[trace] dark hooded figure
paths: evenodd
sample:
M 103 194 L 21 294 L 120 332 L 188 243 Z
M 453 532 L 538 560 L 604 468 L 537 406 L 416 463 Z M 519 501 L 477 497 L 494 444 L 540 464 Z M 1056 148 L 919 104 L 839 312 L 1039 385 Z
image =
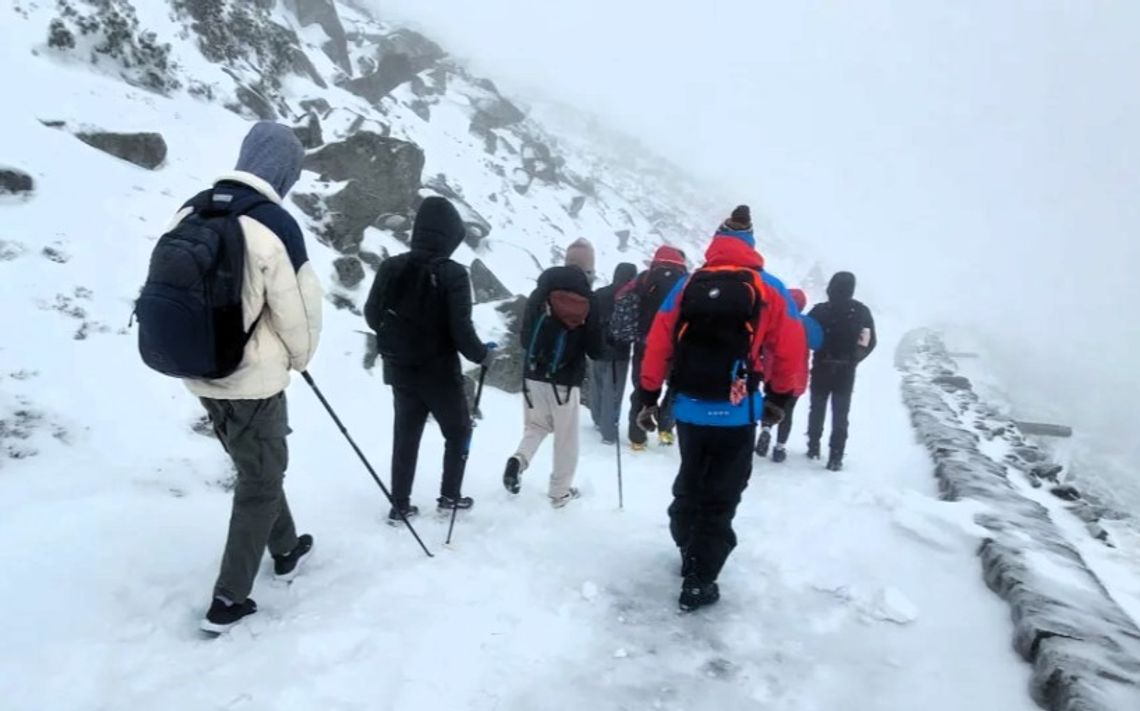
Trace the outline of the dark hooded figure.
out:
M 828 301 L 817 305 L 808 314 L 820 324 L 824 334 L 823 345 L 814 352 L 811 375 L 808 444 L 808 458 L 818 459 L 828 403 L 830 400 L 832 416 L 828 469 L 834 471 L 841 470 L 848 433 L 848 419 L 857 365 L 875 349 L 877 339 L 873 318 L 867 306 L 854 299 L 856 280 L 851 272 L 838 272 L 832 278 L 827 289 Z
M 474 500 L 461 494 L 471 428 L 459 356 L 487 366 L 493 356 L 494 345 L 480 342 L 473 325 L 471 287 L 467 269 L 449 258 L 465 237 L 465 229 L 458 211 L 447 199 L 431 196 L 424 201 L 415 218 L 410 251 L 383 261 L 378 271 L 365 308 L 366 323 L 375 331 L 386 383 L 392 386 L 395 412 L 391 470 L 394 505 L 388 520 L 394 524 L 419 512 L 410 502 L 421 437 L 429 414 L 436 418 L 446 442 L 438 507 L 443 510 L 471 508 Z
M 590 360 L 590 386 L 589 405 L 595 427 L 600 431 L 604 444 L 614 444 L 618 438 L 618 423 L 630 361 L 632 341 L 616 341 L 606 336 L 601 358 Z M 629 263 L 621 263 L 615 269 L 612 283 L 594 292 L 594 309 L 602 335 L 610 332 L 610 322 L 614 314 L 616 293 L 638 275 L 636 265 Z

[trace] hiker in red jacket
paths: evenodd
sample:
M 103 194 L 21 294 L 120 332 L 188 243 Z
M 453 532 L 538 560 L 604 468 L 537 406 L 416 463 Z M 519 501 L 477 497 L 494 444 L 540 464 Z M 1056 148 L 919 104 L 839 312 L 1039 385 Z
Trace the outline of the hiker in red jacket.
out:
M 805 292 L 800 289 L 790 289 L 789 293 L 801 317 L 786 320 L 787 338 L 796 345 L 796 353 L 791 364 L 794 368 L 795 380 L 791 395 L 784 408 L 784 416 L 777 428 L 777 441 L 772 452 L 772 462 L 781 463 L 786 460 L 786 444 L 790 435 L 793 419 L 794 408 L 799 398 L 806 392 L 809 378 L 809 362 L 811 350 L 820 346 L 822 342 L 822 332 L 818 323 L 813 319 L 802 315 L 806 307 L 807 299 Z M 762 457 L 766 457 L 771 443 L 771 425 L 763 425 L 756 447 L 756 453 Z M 769 352 L 764 352 L 766 364 L 774 355 Z
M 671 534 L 681 553 L 683 584 L 678 606 L 685 612 L 715 603 L 720 597 L 716 580 L 737 539 L 731 523 L 750 476 L 757 421 L 775 425 L 782 418 L 782 408 L 797 385 L 797 364 L 802 358 L 801 346 L 786 323 L 799 315 L 781 282 L 763 269 L 764 259 L 756 252 L 749 209 L 740 205 L 716 233 L 706 253 L 706 264 L 678 283 L 661 306 L 651 328 L 641 369 L 639 425 L 648 432 L 656 428 L 660 393 L 667 376 L 675 390 L 674 413 L 677 421 L 681 466 L 673 487 L 674 500 L 669 509 Z M 766 381 L 770 391 L 767 396 L 759 390 L 761 381 Z M 760 355 L 765 350 L 771 355 L 765 362 Z

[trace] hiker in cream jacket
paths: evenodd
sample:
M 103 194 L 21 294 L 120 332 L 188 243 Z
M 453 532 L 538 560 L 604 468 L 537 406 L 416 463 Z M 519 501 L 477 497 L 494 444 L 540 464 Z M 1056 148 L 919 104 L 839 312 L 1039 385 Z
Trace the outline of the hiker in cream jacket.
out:
M 291 370 L 304 371 L 317 349 L 321 327 L 321 289 L 308 259 L 301 229 L 282 204 L 282 199 L 299 178 L 305 151 L 289 127 L 272 122 L 258 122 L 244 139 L 235 171 L 220 177 L 212 189 L 211 200 L 245 200 L 258 194 L 266 199 L 239 216 L 246 248 L 242 295 L 245 330 L 253 329 L 238 370 L 219 380 L 185 380 L 189 390 L 200 398 L 220 442 L 233 461 L 237 474 L 228 536 L 211 604 L 201 628 L 220 633 L 257 609 L 249 595 L 267 546 L 273 558 L 275 576 L 288 580 L 297 574 L 299 564 L 312 548 L 313 536 L 297 534 L 282 485 L 289 460 L 286 438 L 290 431 L 285 393 Z M 185 219 L 194 208 L 184 207 L 176 219 Z

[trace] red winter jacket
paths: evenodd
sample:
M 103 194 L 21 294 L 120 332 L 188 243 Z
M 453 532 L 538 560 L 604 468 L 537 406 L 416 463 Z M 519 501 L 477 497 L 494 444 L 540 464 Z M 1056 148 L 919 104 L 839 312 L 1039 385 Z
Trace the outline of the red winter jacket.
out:
M 704 267 L 737 267 L 755 270 L 755 285 L 764 305 L 762 309 L 751 354 L 750 369 L 762 375 L 773 393 L 788 394 L 794 392 L 799 382 L 799 366 L 807 342 L 801 331 L 797 338 L 790 322 L 797 322 L 784 296 L 785 290 L 780 282 L 763 272 L 764 258 L 747 242 L 733 235 L 717 233 L 706 252 Z M 650 330 L 641 372 L 641 387 L 648 392 L 659 392 L 668 374 L 675 345 L 674 338 L 686 280 L 680 283 L 662 306 Z M 773 355 L 766 364 L 761 357 L 762 351 Z
M 794 344 L 795 348 L 789 347 L 786 356 L 790 359 L 786 366 L 776 366 L 772 361 L 778 356 L 765 348 L 763 359 L 767 368 L 780 367 L 786 367 L 794 372 L 793 385 L 790 393 L 796 397 L 802 396 L 807 389 L 809 373 L 810 350 L 803 320 L 789 317 L 785 322 L 785 332 L 784 337 L 790 344 Z M 806 295 L 800 288 L 787 290 L 801 315 L 807 303 Z

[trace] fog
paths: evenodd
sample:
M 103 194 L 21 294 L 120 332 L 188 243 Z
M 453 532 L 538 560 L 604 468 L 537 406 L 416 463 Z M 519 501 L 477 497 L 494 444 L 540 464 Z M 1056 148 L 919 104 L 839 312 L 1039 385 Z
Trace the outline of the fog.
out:
M 1140 455 L 1139 375 L 1140 323 L 1131 309 L 1140 293 L 1134 274 L 1140 253 L 1140 41 L 1140 3 L 972 0 L 964 2 L 764 2 L 576 0 L 569 2 L 386 0 L 381 12 L 412 22 L 509 90 L 524 96 L 550 96 L 591 111 L 721 189 L 725 209 L 744 201 L 766 214 L 782 235 L 821 255 L 827 267 L 853 269 L 868 303 L 917 323 L 963 322 L 985 335 L 1023 406 L 1067 421 L 1108 442 L 1116 454 Z

